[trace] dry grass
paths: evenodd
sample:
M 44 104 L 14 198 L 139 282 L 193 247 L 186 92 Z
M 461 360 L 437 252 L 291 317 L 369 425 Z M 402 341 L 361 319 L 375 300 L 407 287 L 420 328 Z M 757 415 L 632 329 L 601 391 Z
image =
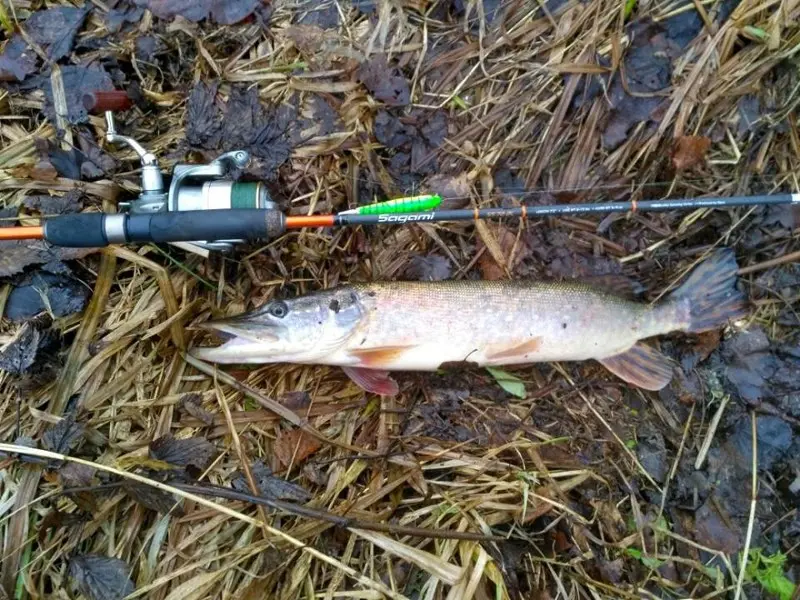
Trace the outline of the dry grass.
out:
M 4 372 L 0 377 L 0 440 L 11 442 L 20 433 L 35 438 L 62 417 L 74 393 L 91 442 L 70 460 L 92 465 L 111 483 L 133 478 L 181 496 L 183 513 L 155 513 L 114 486 L 95 495 L 95 509 L 83 523 L 41 531 L 43 520 L 55 509 L 67 515 L 83 513 L 49 469 L 10 457 L 0 462 L 1 583 L 17 598 L 66 598 L 66 559 L 78 552 L 116 556 L 131 565 L 138 597 L 165 600 L 213 598 L 423 598 L 428 599 L 557 598 L 726 597 L 740 591 L 735 559 L 663 526 L 642 493 L 666 495 L 672 478 L 657 483 L 626 444 L 637 420 L 619 386 L 593 365 L 518 370 L 530 389 L 527 400 L 502 397 L 484 373 L 449 375 L 435 383 L 428 376 L 402 376 L 403 393 L 393 401 L 364 395 L 336 369 L 281 365 L 221 372 L 185 361 L 182 349 L 200 339 L 191 325 L 214 315 L 233 314 L 259 304 L 282 289 L 300 293 L 346 281 L 402 277 L 412 256 L 435 252 L 449 260 L 454 277 L 475 277 L 486 252 L 509 268 L 524 242 L 529 248 L 516 274 L 545 275 L 552 260 L 571 257 L 574 274 L 593 261 L 617 264 L 659 293 L 715 244 L 739 247 L 754 211 L 742 208 L 721 214 L 635 215 L 598 231 L 599 219 L 553 219 L 529 224 L 416 226 L 390 231 L 302 231 L 224 259 L 153 248 L 116 249 L 80 260 L 94 299 L 84 316 L 55 322 L 74 340 L 58 379 L 31 389 Z M 280 173 L 275 194 L 296 214 L 342 209 L 372 193 L 392 196 L 409 191 L 388 172 L 372 133 L 380 106 L 347 70 L 365 57 L 384 52 L 405 67 L 416 107 L 447 112 L 448 139 L 421 161 L 438 160 L 440 174 L 461 180 L 454 198 L 485 205 L 500 201 L 494 175 L 510 166 L 527 185 L 563 199 L 630 193 L 639 198 L 797 189 L 797 78 L 787 72 L 774 88 L 759 83 L 800 48 L 797 2 L 744 0 L 721 27 L 702 31 L 677 59 L 662 118 L 654 127 L 634 126 L 622 145 L 607 152 L 600 141 L 608 111 L 604 93 L 570 111 L 581 75 L 602 72 L 597 53 L 617 69 L 626 39 L 622 1 L 564 3 L 555 13 L 537 13 L 538 2 L 501 2 L 514 11 L 503 27 L 486 24 L 482 2 L 464 1 L 473 32 L 465 32 L 464 20 L 445 22 L 426 15 L 430 2 L 379 2 L 377 27 L 351 13 L 338 29 L 293 28 L 292 16 L 316 3 L 277 1 L 268 35 L 252 23 L 222 28 L 176 21 L 168 34 L 147 14 L 138 29 L 183 44 L 186 59 L 175 74 L 132 59 L 139 85 L 157 110 L 128 119 L 138 138 L 172 166 L 184 134 L 185 91 L 192 82 L 220 79 L 220 98 L 226 98 L 233 82 L 256 86 L 264 103 L 282 103 L 297 91 L 304 102 L 315 96 L 329 100 L 344 124 L 341 132 L 313 137 L 295 149 Z M 259 459 L 312 494 L 308 507 L 359 521 L 427 529 L 428 536 L 345 526 L 237 500 L 208 497 L 143 476 L 150 441 L 165 435 L 206 437 L 218 452 L 197 483 L 230 488 L 231 476 Z M 0 197 L 10 207 L 32 192 L 70 190 L 71 181 L 38 181 L 29 169 L 38 160 L 30 135 L 56 140 L 54 128 L 33 112 L 42 105 L 41 92 L 3 95 Z M 703 447 L 708 417 L 681 422 L 657 396 L 631 393 L 659 419 L 680 452 L 670 454 L 671 466 Z M 673 138 L 690 133 L 714 138 L 707 164 L 688 174 L 668 170 Z M 769 118 L 789 126 L 741 133 L 736 129 L 739 99 L 752 92 L 774 106 Z M 110 204 L 136 181 L 134 157 L 123 151 L 119 178 L 80 185 L 97 206 Z M 273 451 L 281 436 L 299 427 L 320 447 L 285 468 Z M 747 248 L 749 266 L 786 253 L 794 248 L 791 231 Z M 640 14 L 658 18 L 697 7 L 715 14 L 716 2 L 641 3 Z M 181 408 L 187 394 L 196 394 L 214 421 L 207 425 Z M 500 535 L 503 542 L 435 538 L 435 532 Z M 113 51 L 128 62 L 133 58 L 134 36 L 114 37 Z M 294 409 L 287 401 L 295 391 L 307 391 L 311 402 Z M 106 36 L 99 18 L 90 17 L 85 36 Z M 739 49 L 755 27 L 771 37 Z M 773 305 L 763 304 L 753 318 L 769 324 Z M 719 571 L 702 565 L 699 550 L 719 559 Z M 449 413 L 450 390 L 469 390 Z M 104 123 L 92 119 L 99 141 Z

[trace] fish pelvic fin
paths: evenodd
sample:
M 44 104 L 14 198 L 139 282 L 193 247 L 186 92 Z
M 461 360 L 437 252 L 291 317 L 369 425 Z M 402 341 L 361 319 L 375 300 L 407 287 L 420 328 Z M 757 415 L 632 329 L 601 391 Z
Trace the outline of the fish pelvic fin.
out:
M 628 350 L 620 354 L 598 360 L 604 367 L 621 379 L 631 384 L 646 390 L 655 391 L 663 389 L 671 381 L 673 374 L 673 366 L 670 360 L 660 352 L 642 343 L 637 343 Z
M 737 289 L 738 264 L 732 249 L 722 249 L 715 252 L 706 260 L 696 267 L 683 284 L 669 296 L 668 303 L 681 306 L 685 318 L 681 330 L 690 333 L 699 333 L 720 328 L 736 320 L 746 317 L 749 313 L 747 300 L 743 292 Z
M 343 370 L 354 383 L 367 392 L 373 393 L 384 396 L 396 396 L 399 392 L 399 387 L 396 381 L 391 377 L 387 371 L 371 369 L 359 367 L 342 367 Z
M 541 347 L 542 341 L 541 337 L 534 337 L 523 341 L 512 341 L 507 344 L 493 344 L 486 348 L 485 353 L 488 364 L 495 364 L 500 365 L 507 361 L 521 360 L 527 358 Z
M 375 348 L 359 349 L 350 350 L 349 354 L 360 361 L 359 366 L 370 368 L 374 368 L 385 367 L 389 365 L 407 351 L 414 346 L 388 346 Z

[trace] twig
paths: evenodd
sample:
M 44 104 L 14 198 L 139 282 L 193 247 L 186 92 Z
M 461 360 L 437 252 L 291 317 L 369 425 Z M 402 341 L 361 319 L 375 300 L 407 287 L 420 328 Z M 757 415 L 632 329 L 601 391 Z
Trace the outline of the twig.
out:
M 773 267 L 782 265 L 786 263 L 800 261 L 800 251 L 796 251 L 774 259 L 772 259 L 746 267 L 740 268 L 738 272 L 739 275 L 744 275 L 768 269 Z
M 446 531 L 361 520 L 349 517 L 345 517 L 326 511 L 289 502 L 251 494 L 219 486 L 190 484 L 175 482 L 166 484 L 153 480 L 148 480 L 153 484 L 168 491 L 170 487 L 190 494 L 213 497 L 242 502 L 281 511 L 298 516 L 324 521 L 339 527 L 349 529 L 357 529 L 433 539 L 447 539 L 477 541 L 504 541 L 505 537 L 459 531 Z M 96 492 L 121 486 L 122 482 L 96 486 L 64 488 L 61 494 L 73 494 L 83 492 Z
M 745 543 L 743 552 L 741 565 L 735 593 L 734 600 L 739 600 L 742 590 L 751 542 L 754 525 L 757 500 L 757 442 L 756 413 L 751 411 L 752 451 L 752 469 L 751 492 L 751 504 Z
M 706 435 L 695 462 L 695 469 L 698 470 L 702 467 L 714 438 L 717 429 L 725 409 L 730 400 L 730 396 L 726 395 L 721 401 L 715 414 L 707 430 Z

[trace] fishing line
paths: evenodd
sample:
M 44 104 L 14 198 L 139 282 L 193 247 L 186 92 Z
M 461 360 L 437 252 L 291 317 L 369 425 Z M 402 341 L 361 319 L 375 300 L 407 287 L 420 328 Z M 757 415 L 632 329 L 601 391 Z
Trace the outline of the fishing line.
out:
M 618 184 L 604 184 L 592 186 L 557 187 L 553 188 L 541 187 L 534 187 L 521 192 L 513 191 L 499 191 L 503 187 L 497 184 L 489 196 L 493 198 L 508 198 L 525 199 L 562 193 L 593 192 L 598 191 L 619 190 L 621 194 L 629 195 L 643 188 L 663 187 L 675 184 L 687 186 L 692 185 L 700 186 L 718 181 L 713 176 L 702 179 L 680 180 L 663 180 L 651 182 L 639 183 L 630 182 Z M 429 195 L 440 195 L 445 201 L 464 200 L 475 198 L 477 194 L 457 195 L 442 193 L 442 189 L 436 189 L 432 186 L 426 185 L 414 186 L 399 188 L 398 197 L 393 199 L 387 197 L 386 201 L 400 202 L 409 197 Z M 773 188 L 780 185 L 789 176 L 765 175 L 753 175 L 750 180 L 759 183 L 771 183 Z M 372 187 L 382 188 L 381 182 L 361 177 L 346 181 L 342 180 L 333 185 L 347 186 L 351 180 L 366 184 Z M 378 196 L 374 195 L 376 202 Z

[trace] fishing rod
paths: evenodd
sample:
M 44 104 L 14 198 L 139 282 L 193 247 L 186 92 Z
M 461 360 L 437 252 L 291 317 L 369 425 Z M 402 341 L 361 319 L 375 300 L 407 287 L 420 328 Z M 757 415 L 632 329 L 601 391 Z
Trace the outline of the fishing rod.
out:
M 766 205 L 786 205 L 800 202 L 800 194 L 794 193 L 724 197 L 693 198 L 520 206 L 504 208 L 438 209 L 443 199 L 435 193 L 386 201 L 337 213 L 296 216 L 285 216 L 271 199 L 263 183 L 232 181 L 231 172 L 248 164 L 251 157 L 243 149 L 225 153 L 208 164 L 178 164 L 173 169 L 170 186 L 166 186 L 155 156 L 135 140 L 117 132 L 113 111 L 129 108 L 132 104 L 124 90 L 89 93 L 84 99 L 86 110 L 95 114 L 104 112 L 107 126 L 106 139 L 111 143 L 124 143 L 136 152 L 142 165 L 141 192 L 135 201 L 120 203 L 121 213 L 83 213 L 64 215 L 46 219 L 38 226 L 0 227 L 0 240 L 43 240 L 60 247 L 101 247 L 113 244 L 146 243 L 171 243 L 199 253 L 215 250 L 229 251 L 235 243 L 276 238 L 288 230 L 369 225 L 403 225 L 416 222 L 427 223 L 512 218 L 524 219 L 537 217 L 625 212 L 656 212 Z
M 800 194 L 779 194 L 720 198 L 676 199 L 563 205 L 522 206 L 510 208 L 489 208 L 438 210 L 419 212 L 381 212 L 370 214 L 350 212 L 304 216 L 286 216 L 276 208 L 239 208 L 132 214 L 84 213 L 60 216 L 45 220 L 42 226 L 0 227 L 0 240 L 42 239 L 56 246 L 69 247 L 100 247 L 112 244 L 189 242 L 206 245 L 212 244 L 227 245 L 234 241 L 253 241 L 275 238 L 290 230 L 307 228 L 370 225 L 401 225 L 417 222 L 433 223 L 508 218 L 525 218 L 558 215 L 591 214 L 630 211 L 662 211 L 745 206 L 790 204 L 800 202 Z

